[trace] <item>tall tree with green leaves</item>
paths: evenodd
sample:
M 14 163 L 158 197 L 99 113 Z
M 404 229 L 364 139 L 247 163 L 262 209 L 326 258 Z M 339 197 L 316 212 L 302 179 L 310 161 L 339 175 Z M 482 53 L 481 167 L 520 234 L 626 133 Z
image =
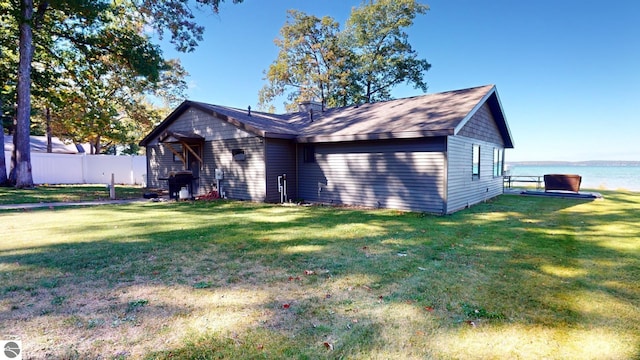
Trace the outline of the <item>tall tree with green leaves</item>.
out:
M 36 45 L 34 33 L 39 33 L 43 39 L 65 39 L 68 52 L 90 54 L 85 58 L 100 61 L 99 55 L 105 52 L 113 55 L 125 65 L 152 81 L 158 81 L 162 58 L 158 48 L 153 46 L 145 35 L 141 27 L 137 33 L 107 26 L 114 21 L 114 8 L 121 7 L 137 18 L 143 20 L 145 25 L 155 28 L 161 36 L 168 30 L 177 49 L 183 51 L 192 51 L 202 38 L 204 28 L 196 24 L 189 0 L 126 0 L 118 1 L 96 0 L 62 0 L 58 1 L 10 0 L 0 0 L 0 18 L 11 18 L 18 39 L 19 56 L 16 83 L 16 123 L 14 133 L 14 154 L 12 164 L 13 179 L 17 188 L 28 188 L 33 186 L 29 140 L 31 120 L 31 99 L 32 67 Z M 223 0 L 195 0 L 198 6 L 216 11 Z M 243 0 L 233 0 L 235 4 Z
M 356 54 L 357 81 L 364 91 L 361 95 L 364 102 L 373 102 L 391 99 L 390 91 L 394 86 L 406 82 L 426 93 L 428 85 L 424 79 L 424 73 L 430 69 L 431 65 L 424 59 L 420 59 L 408 40 L 408 35 L 404 29 L 411 27 L 416 16 L 427 12 L 430 7 L 419 3 L 415 0 L 377 0 L 353 9 L 346 25 L 345 33 L 351 47 Z
M 324 104 L 335 105 L 333 96 L 338 90 L 338 84 L 344 75 L 343 68 L 347 61 L 349 55 L 346 48 L 340 45 L 339 30 L 339 24 L 332 18 L 327 16 L 320 18 L 295 10 L 289 10 L 287 21 L 280 31 L 282 38 L 275 39 L 275 43 L 280 49 L 278 56 L 266 72 L 266 77 L 269 83 L 262 88 L 259 94 L 259 103 L 262 108 L 276 97 L 280 96 L 289 90 L 288 99 L 294 107 L 297 102 L 316 99 Z
M 54 49 L 55 55 L 63 65 L 58 71 L 66 80 L 49 93 L 48 99 L 54 98 L 46 107 L 53 109 L 53 129 L 58 137 L 78 143 L 88 142 L 91 146 L 91 153 L 101 153 L 103 145 L 110 146 L 135 143 L 136 128 L 149 130 L 158 113 L 146 106 L 145 97 L 150 96 L 172 102 L 177 98 L 184 98 L 183 90 L 187 87 L 183 77 L 187 74 L 177 60 L 164 60 L 156 46 L 151 45 L 147 38 L 139 35 L 144 23 L 138 15 L 124 7 L 126 3 L 118 7 L 113 6 L 110 15 L 106 11 L 104 15 L 109 17 L 108 23 L 101 25 L 102 31 L 114 40 L 107 44 L 87 36 L 71 36 L 65 40 L 76 45 L 89 44 L 99 44 L 93 48 L 68 54 L 65 46 Z M 131 56 L 120 56 L 117 48 L 126 49 L 136 49 L 138 58 L 133 58 L 137 65 L 131 65 Z M 124 41 L 124 45 L 113 44 Z M 147 117 L 141 116 L 146 113 Z
M 280 31 L 281 37 L 274 41 L 280 49 L 278 57 L 265 72 L 267 83 L 259 92 L 260 107 L 266 110 L 273 99 L 286 94 L 289 103 L 284 104 L 287 110 L 294 110 L 297 102 L 315 100 L 327 106 L 345 106 L 356 103 L 381 101 L 391 99 L 391 88 L 406 82 L 426 92 L 427 86 L 424 76 L 431 66 L 426 60 L 420 59 L 410 44 L 405 30 L 411 26 L 416 16 L 426 13 L 429 7 L 414 0 L 372 0 L 363 2 L 360 7 L 353 9 L 344 29 L 331 17 L 320 18 L 297 11 L 289 11 L 288 20 Z

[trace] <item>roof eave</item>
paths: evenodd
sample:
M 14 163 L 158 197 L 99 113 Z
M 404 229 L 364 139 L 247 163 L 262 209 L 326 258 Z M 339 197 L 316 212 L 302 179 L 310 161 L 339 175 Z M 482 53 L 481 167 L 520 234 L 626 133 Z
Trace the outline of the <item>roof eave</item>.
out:
M 398 133 L 391 132 L 364 134 L 334 135 L 320 135 L 298 136 L 295 140 L 300 143 L 340 142 L 357 141 L 399 139 L 409 139 L 427 137 L 436 137 L 454 135 L 453 129 L 442 129 L 440 130 L 427 130 L 419 131 L 397 132 Z
M 454 131 L 454 135 L 458 133 L 484 104 L 487 102 L 496 120 L 496 124 L 503 139 L 505 148 L 514 148 L 513 142 L 510 130 L 498 95 L 496 86 L 494 84 L 489 91 L 484 95 L 467 115 L 460 122 L 456 127 Z
M 248 132 L 254 135 L 264 137 L 266 132 L 263 130 L 247 124 L 233 117 L 223 114 L 194 102 L 191 105 L 196 108 L 217 118 L 226 122 L 240 129 Z
M 173 111 L 159 124 L 146 136 L 139 142 L 139 146 L 146 146 L 155 138 L 160 136 L 166 128 L 171 123 L 185 111 L 191 106 L 191 101 L 185 100 Z
M 505 148 L 514 149 L 514 144 L 513 139 L 501 102 L 500 98 L 497 91 L 494 91 L 495 99 L 495 106 L 497 107 L 496 112 L 500 114 L 501 120 L 501 126 L 499 126 L 500 131 L 505 143 Z M 492 105 L 490 102 L 489 106 L 492 107 Z M 493 107 L 491 111 L 494 111 Z
M 185 100 L 143 139 L 139 143 L 140 146 L 146 146 L 155 138 L 161 136 L 169 125 L 185 112 L 188 108 L 192 107 L 211 115 L 236 127 L 257 136 L 266 137 L 267 132 L 242 122 L 235 118 L 222 114 L 199 103 L 187 100 Z
M 264 135 L 261 135 L 266 138 L 279 139 L 291 140 L 295 140 L 297 135 L 295 134 L 273 133 L 275 132 L 264 132 Z

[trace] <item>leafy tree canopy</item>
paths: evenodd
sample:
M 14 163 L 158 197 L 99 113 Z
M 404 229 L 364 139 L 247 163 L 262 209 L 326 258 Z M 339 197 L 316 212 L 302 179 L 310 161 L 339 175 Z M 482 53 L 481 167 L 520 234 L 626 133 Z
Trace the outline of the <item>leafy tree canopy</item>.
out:
M 287 21 L 280 31 L 281 38 L 275 40 L 276 46 L 280 48 L 278 57 L 265 72 L 267 83 L 259 92 L 260 107 L 266 110 L 275 98 L 285 95 L 289 102 L 285 104 L 287 110 L 294 110 L 298 102 L 316 100 L 329 107 L 344 106 L 356 103 L 387 100 L 391 98 L 391 88 L 402 83 L 407 83 L 423 91 L 428 90 L 424 75 L 431 66 L 425 59 L 420 59 L 408 40 L 407 28 L 411 27 L 416 16 L 427 13 L 429 7 L 414 0 L 378 0 L 363 2 L 360 7 L 353 9 L 344 29 L 331 17 L 318 18 L 299 11 L 290 10 Z
M 82 138 L 93 142 L 99 151 L 101 139 L 109 137 L 111 141 L 127 141 L 139 128 L 138 123 L 149 123 L 154 112 L 145 101 L 145 95 L 151 95 L 173 101 L 184 91 L 184 70 L 177 61 L 166 61 L 157 45 L 153 44 L 147 30 L 155 29 L 160 36 L 169 33 L 173 44 L 181 51 L 192 51 L 202 38 L 203 28 L 196 23 L 189 0 L 60 0 L 53 1 L 21 0 L 0 0 L 0 78 L 1 82 L 0 99 L 2 120 L 5 125 L 8 118 L 14 118 L 14 151 L 11 180 L 19 187 L 32 187 L 29 142 L 29 134 L 32 128 L 31 118 L 38 119 L 38 111 L 33 111 L 33 105 L 40 109 L 45 107 L 54 111 L 58 129 L 65 136 L 77 141 Z M 195 0 L 197 7 L 211 9 L 216 12 L 222 0 Z M 231 0 L 236 4 L 243 0 Z M 140 117 L 145 112 L 146 120 Z

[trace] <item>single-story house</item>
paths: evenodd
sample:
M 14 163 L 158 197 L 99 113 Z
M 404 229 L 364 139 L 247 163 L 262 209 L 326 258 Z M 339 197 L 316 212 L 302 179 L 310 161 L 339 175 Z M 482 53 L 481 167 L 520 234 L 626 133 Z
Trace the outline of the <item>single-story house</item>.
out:
M 277 202 L 286 199 L 326 203 L 356 205 L 445 214 L 451 213 L 503 193 L 503 179 L 504 149 L 513 147 L 513 141 L 496 88 L 491 85 L 347 107 L 326 109 L 313 103 L 301 104 L 300 112 L 284 114 L 270 114 L 186 100 L 140 142 L 147 149 L 147 186 L 166 189 L 169 172 L 192 171 L 194 178 L 193 195 L 206 193 L 220 186 L 220 192 L 228 198 L 254 201 Z M 283 176 L 286 176 L 286 198 L 283 194 Z

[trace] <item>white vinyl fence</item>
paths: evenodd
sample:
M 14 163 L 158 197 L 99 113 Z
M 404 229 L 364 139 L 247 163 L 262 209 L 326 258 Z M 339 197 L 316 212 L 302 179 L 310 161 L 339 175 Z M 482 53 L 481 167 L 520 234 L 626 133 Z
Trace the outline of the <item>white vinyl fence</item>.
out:
M 124 156 L 102 155 L 70 154 L 44 153 L 31 152 L 31 159 L 33 180 L 35 184 L 110 184 L 112 172 L 116 184 L 139 185 L 146 186 L 146 156 Z M 5 156 L 8 173 L 10 170 L 11 152 L 5 151 Z

